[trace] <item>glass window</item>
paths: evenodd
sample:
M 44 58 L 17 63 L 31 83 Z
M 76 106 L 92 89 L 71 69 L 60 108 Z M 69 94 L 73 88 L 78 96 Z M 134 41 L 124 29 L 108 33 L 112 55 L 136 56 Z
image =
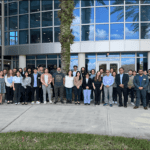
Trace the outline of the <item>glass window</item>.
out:
M 8 30 L 7 25 L 7 18 L 5 18 L 5 31 L 7 31 Z
M 146 70 L 148 69 L 147 66 L 148 63 L 147 58 L 137 58 L 137 72 L 139 69 Z
M 39 27 L 40 27 L 40 13 L 35 13 L 37 14 L 30 14 L 30 28 Z
M 28 13 L 28 1 L 19 1 L 19 14 L 21 14 Z
M 14 32 L 9 32 L 9 45 L 17 45 L 18 43 L 18 31 L 12 31 Z
M 13 2 L 15 3 L 9 3 L 9 15 L 16 15 L 17 13 L 17 2 Z
M 95 39 L 96 41 L 103 40 L 109 40 L 109 25 L 107 24 L 99 24 L 101 25 L 96 25 L 95 31 L 96 29 L 95 35 Z
M 60 1 L 59 0 L 55 0 L 54 3 L 54 9 L 60 9 L 59 5 L 60 3 Z
M 141 6 L 141 21 L 150 21 L 150 5 L 146 6 Z
M 126 22 L 125 27 L 125 35 L 126 37 L 124 38 L 129 39 L 139 39 L 139 24 L 135 23 L 131 24 L 127 24 Z
M 70 57 L 70 59 L 73 59 L 78 58 L 78 54 L 71 54 Z
M 113 22 L 124 22 L 124 7 L 120 6 L 114 6 L 116 7 L 111 7 L 110 9 L 111 13 L 110 14 L 110 21 Z
M 40 11 L 40 0 L 30 0 L 30 12 L 33 12 Z
M 34 67 L 35 69 L 35 60 L 27 60 L 26 62 L 26 66 L 27 68 L 31 68 L 33 70 Z
M 29 28 L 28 27 L 28 15 L 23 15 L 19 16 L 19 29 Z
M 46 55 L 38 55 L 37 54 L 36 59 L 40 59 L 45 58 L 46 60 Z
M 5 10 L 4 9 L 5 13 L 4 11 L 5 16 L 7 16 L 7 4 L 4 4 Z
M 5 32 L 5 46 L 9 45 L 8 44 L 8 34 L 9 33 Z
M 78 59 L 70 59 L 70 70 L 74 71 L 73 70 L 73 66 L 75 65 L 78 66 Z
M 98 6 L 109 5 L 109 1 L 108 0 L 98 1 L 100 0 L 95 0 L 96 4 L 96 6 Z
M 28 30 L 22 30 L 20 31 L 19 32 L 19 44 L 28 44 Z
M 125 7 L 126 11 L 126 16 L 125 19 L 126 17 L 126 22 L 132 22 L 139 21 L 139 6 L 127 6 Z
M 57 55 L 47 55 L 47 59 L 48 58 L 56 59 L 55 58 L 57 59 Z
M 74 35 L 75 36 L 74 41 L 80 41 L 80 26 L 71 26 L 73 36 Z
M 82 25 L 83 24 L 90 23 L 94 23 L 94 8 L 82 8 L 81 11 L 82 16 L 81 14 Z
M 26 59 L 35 59 L 35 56 L 28 56 L 27 54 Z
M 80 0 L 74 0 L 74 4 L 75 8 L 80 7 Z
M 120 57 L 120 54 L 118 53 L 107 53 L 107 57 Z
M 7 3 L 7 0 L 4 0 L 4 3 Z
M 97 57 L 103 58 L 107 57 L 107 54 L 105 53 L 99 53 L 98 52 Z
M 59 59 L 59 65 L 57 66 L 61 67 L 61 59 Z
M 97 7 L 96 10 L 96 23 L 110 22 L 109 21 L 109 7 Z
M 94 25 L 83 25 L 81 29 L 82 35 L 82 41 L 94 41 Z
M 143 53 L 139 53 L 138 51 L 137 56 L 138 57 L 147 57 L 147 52 Z
M 110 28 L 111 32 L 110 30 L 111 36 L 110 34 L 111 37 L 110 38 L 111 40 L 120 39 L 124 39 L 124 24 L 111 24 Z
M 53 1 L 51 0 L 42 0 L 42 10 L 52 10 L 53 8 Z
M 36 66 L 39 66 L 46 67 L 46 60 L 36 60 Z
M 16 61 L 16 68 L 19 68 L 19 61 Z
M 150 0 L 141 0 L 141 2 L 140 0 L 141 4 L 150 4 Z
M 54 11 L 54 25 L 60 25 L 60 19 L 58 17 L 58 11 Z
M 121 53 L 121 57 L 135 57 L 135 53 Z
M 1 6 L 1 2 L 0 5 L 0 17 L 2 15 L 1 12 L 2 11 Z
M 94 6 L 94 0 L 82 0 L 81 3 L 81 7 Z
M 150 39 L 150 23 L 141 23 L 141 39 Z
M 53 75 L 57 68 L 57 60 L 47 60 L 47 67 L 49 70 L 49 72 Z
M 123 5 L 124 4 L 124 0 L 111 0 L 110 3 L 112 5 Z
M 97 70 L 96 69 L 96 59 L 86 59 L 85 64 L 86 68 L 85 66 L 87 72 L 89 72 L 93 69 Z
M 9 17 L 9 30 L 15 30 L 19 27 L 18 26 L 17 20 L 18 22 L 17 16 L 13 17 Z
M 49 43 L 53 42 L 53 28 L 43 28 L 42 31 L 42 43 L 47 43 L 45 42 Z
M 53 16 L 53 13 L 51 12 L 43 12 L 42 15 L 42 24 L 43 28 L 45 26 L 52 26 L 53 24 L 53 18 L 52 20 Z
M 74 18 L 72 24 L 80 24 L 80 9 L 75 9 L 73 10 L 73 14 L 75 18 L 75 20 Z
M 59 42 L 59 39 L 60 27 L 55 27 L 54 30 L 54 35 L 55 41 L 53 42 Z
M 30 43 L 40 43 L 40 29 L 31 29 L 30 32 Z
M 126 0 L 126 4 L 139 4 L 139 0 Z
M 94 53 L 88 53 L 90 54 L 86 53 L 85 56 L 87 58 L 96 58 L 96 54 Z

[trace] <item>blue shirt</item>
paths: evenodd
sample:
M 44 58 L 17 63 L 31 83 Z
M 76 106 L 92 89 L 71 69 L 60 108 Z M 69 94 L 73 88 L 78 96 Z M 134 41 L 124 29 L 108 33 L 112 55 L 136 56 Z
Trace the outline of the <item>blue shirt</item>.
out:
M 103 78 L 103 82 L 104 86 L 108 86 L 106 85 L 110 86 L 113 85 L 114 81 L 114 77 L 109 75 L 110 76 L 104 76 Z
M 11 77 L 7 77 L 7 82 L 11 84 L 13 81 L 13 76 L 9 76 Z
M 33 72 L 34 78 L 34 83 L 33 87 L 37 87 L 37 75 L 39 74 L 34 74 Z
M 142 83 L 143 77 L 142 75 L 142 77 L 140 76 L 139 75 L 140 86 L 140 88 Z
M 122 85 L 122 82 L 123 74 L 120 74 L 120 82 Z
M 22 76 L 19 77 L 15 76 L 14 76 L 12 81 L 15 83 L 22 83 Z

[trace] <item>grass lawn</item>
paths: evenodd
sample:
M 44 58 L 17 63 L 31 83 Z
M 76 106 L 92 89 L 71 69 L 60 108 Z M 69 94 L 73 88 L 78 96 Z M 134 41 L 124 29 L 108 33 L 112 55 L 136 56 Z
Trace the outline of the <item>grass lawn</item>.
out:
M 26 132 L 20 131 L 18 132 L 0 133 L 0 150 L 8 150 L 6 149 L 12 150 L 16 150 L 20 149 L 24 150 L 35 149 L 35 150 L 40 149 L 46 149 L 44 150 L 50 149 L 54 149 L 52 150 L 58 149 L 71 150 L 75 149 L 79 149 L 84 150 L 89 149 L 108 150 L 106 149 L 113 150 L 121 150 L 119 149 L 125 150 L 129 149 L 138 150 L 150 150 L 150 143 L 148 140 L 140 139 L 140 140 L 133 138 L 115 137 L 111 136 L 107 136 L 90 134 L 78 134 L 72 133 L 74 134 L 66 133 L 44 133 Z

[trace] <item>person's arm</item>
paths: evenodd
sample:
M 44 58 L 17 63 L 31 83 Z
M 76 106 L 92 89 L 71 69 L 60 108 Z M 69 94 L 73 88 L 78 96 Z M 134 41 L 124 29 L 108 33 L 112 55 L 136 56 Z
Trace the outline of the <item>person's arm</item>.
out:
M 112 79 L 109 85 L 110 86 L 114 84 L 114 79 L 111 75 L 112 78 L 110 79 Z
M 103 84 L 105 86 L 107 86 L 107 83 L 105 81 L 105 77 L 103 77 L 102 85 Z
M 7 80 L 7 74 L 4 78 L 6 85 L 9 85 L 9 82 Z
M 53 87 L 54 85 L 54 76 L 52 79 Z
M 143 88 L 146 88 L 148 86 L 149 82 L 149 80 L 147 76 L 146 77 L 146 84 L 144 84 Z
M 92 89 L 92 80 L 93 79 L 89 78 L 89 89 Z
M 116 75 L 115 81 L 118 87 L 120 84 L 118 79 L 119 77 L 119 75 Z
M 63 85 L 65 85 L 65 77 L 63 77 Z
M 76 77 L 74 77 L 74 84 L 77 88 L 77 84 Z
M 129 76 L 127 74 L 123 74 L 126 75 L 126 78 L 123 85 L 127 85 L 129 81 Z
M 83 79 L 83 83 L 82 86 L 83 84 L 83 89 L 86 89 L 86 79 Z
M 48 83 L 49 85 L 52 81 L 52 76 L 53 75 L 49 74 L 49 83 Z
M 12 82 L 13 86 L 13 90 L 15 91 L 14 82 Z
M 83 80 L 83 78 L 81 78 L 79 87 L 82 86 Z
M 46 84 L 44 80 L 44 76 L 43 78 L 44 74 L 42 74 L 41 77 L 41 83 L 45 85 L 46 87 Z
M 93 84 L 93 89 L 95 89 L 95 86 L 93 81 L 92 86 Z
M 135 76 L 133 82 L 135 87 L 139 89 L 139 88 L 141 86 L 137 85 L 136 81 L 136 78 Z

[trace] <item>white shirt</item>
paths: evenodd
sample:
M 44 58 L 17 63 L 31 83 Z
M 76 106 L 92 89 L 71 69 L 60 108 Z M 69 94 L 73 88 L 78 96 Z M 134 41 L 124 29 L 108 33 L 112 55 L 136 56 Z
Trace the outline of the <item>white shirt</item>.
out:
M 77 72 L 78 71 L 73 71 L 73 77 L 75 77 Z
M 44 75 L 44 79 L 46 84 L 48 84 L 48 75 Z
M 68 88 L 72 88 L 74 85 L 74 77 L 65 76 L 65 87 Z
M 88 78 L 86 78 L 86 85 L 88 82 Z

